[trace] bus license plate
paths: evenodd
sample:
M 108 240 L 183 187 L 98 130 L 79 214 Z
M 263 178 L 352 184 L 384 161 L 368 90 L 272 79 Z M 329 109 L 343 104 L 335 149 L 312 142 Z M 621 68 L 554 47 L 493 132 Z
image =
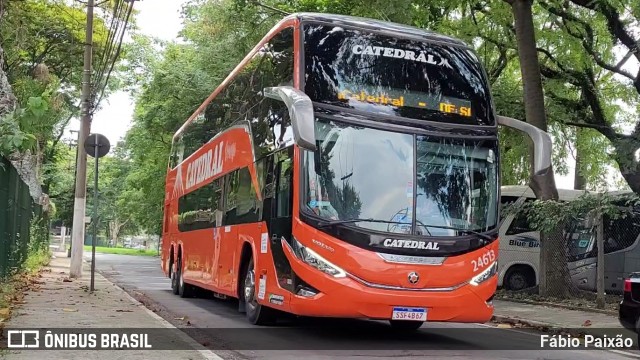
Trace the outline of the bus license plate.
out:
M 402 320 L 423 321 L 427 321 L 427 309 L 423 308 L 394 307 L 392 314 L 392 320 Z

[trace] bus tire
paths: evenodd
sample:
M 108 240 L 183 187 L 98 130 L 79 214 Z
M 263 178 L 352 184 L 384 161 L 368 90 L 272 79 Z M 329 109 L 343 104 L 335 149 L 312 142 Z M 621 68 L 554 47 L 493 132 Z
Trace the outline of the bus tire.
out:
M 535 276 L 530 268 L 526 266 L 519 266 L 517 265 L 510 268 L 507 272 L 504 279 L 504 284 L 507 290 L 517 291 L 525 289 L 534 286 L 533 282 L 536 281 L 531 278 Z
M 179 278 L 178 288 L 180 297 L 185 298 L 192 297 L 194 293 L 194 286 L 189 284 L 184 281 L 184 276 L 182 267 L 182 263 L 181 258 L 178 263 L 178 280 Z
M 391 326 L 394 330 L 407 331 L 415 331 L 419 329 L 424 323 L 423 321 L 398 320 L 397 320 L 391 320 L 389 321 Z
M 171 286 L 172 292 L 175 296 L 179 294 L 179 276 L 178 278 L 180 271 L 178 270 L 173 271 L 173 261 L 171 264 L 170 274 L 171 280 Z M 180 264 L 180 260 L 179 259 L 176 268 L 179 268 Z
M 275 310 L 265 306 L 263 306 L 257 302 L 256 296 L 257 296 L 255 271 L 253 258 L 251 257 L 247 263 L 247 265 L 243 272 L 244 278 L 242 283 L 243 285 L 241 293 L 240 291 L 241 300 L 245 303 L 246 316 L 250 323 L 257 325 L 270 325 L 276 322 L 276 317 Z

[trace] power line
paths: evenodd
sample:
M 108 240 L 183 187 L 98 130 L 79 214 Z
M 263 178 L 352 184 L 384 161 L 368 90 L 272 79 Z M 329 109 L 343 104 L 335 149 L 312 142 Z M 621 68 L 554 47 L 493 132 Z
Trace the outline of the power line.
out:
M 93 83 L 96 84 L 100 83 L 109 60 L 112 56 L 113 46 L 114 48 L 114 42 L 116 38 L 116 35 L 119 30 L 122 14 L 122 1 L 116 2 L 114 7 L 110 26 L 103 50 L 103 55 L 98 64 L 95 68 L 96 68 L 94 75 Z
M 126 28 L 128 24 L 133 8 L 133 2 L 132 0 L 129 6 L 122 30 L 120 34 L 116 51 L 112 58 L 109 70 L 105 79 L 103 83 L 99 98 L 95 103 L 93 110 L 95 111 L 95 109 L 102 99 L 104 95 L 105 90 L 107 86 L 112 72 L 116 62 L 120 54 L 123 40 Z

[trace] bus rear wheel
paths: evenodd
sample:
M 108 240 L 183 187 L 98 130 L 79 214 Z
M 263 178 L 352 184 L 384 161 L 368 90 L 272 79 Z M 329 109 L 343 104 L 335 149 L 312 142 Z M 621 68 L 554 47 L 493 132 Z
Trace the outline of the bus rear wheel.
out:
M 171 282 L 171 286 L 172 292 L 175 296 L 179 294 L 179 280 L 180 270 L 178 270 L 180 267 L 180 262 L 178 259 L 178 262 L 176 266 L 176 270 L 173 269 L 173 263 L 171 263 L 170 272 Z
M 181 265 L 182 265 L 180 260 L 178 263 L 179 267 L 178 278 L 178 293 L 180 297 L 185 298 L 192 297 L 195 291 L 194 290 L 194 286 L 189 284 L 184 281 L 184 274 Z
M 250 258 L 244 272 L 244 278 L 242 290 L 240 295 L 245 304 L 246 314 L 247 319 L 254 325 L 269 325 L 274 323 L 276 319 L 275 310 L 262 305 L 257 302 L 256 277 L 253 258 Z
M 423 321 L 419 321 L 397 320 L 390 320 L 390 324 L 393 329 L 403 331 L 414 331 L 419 329 L 424 323 Z

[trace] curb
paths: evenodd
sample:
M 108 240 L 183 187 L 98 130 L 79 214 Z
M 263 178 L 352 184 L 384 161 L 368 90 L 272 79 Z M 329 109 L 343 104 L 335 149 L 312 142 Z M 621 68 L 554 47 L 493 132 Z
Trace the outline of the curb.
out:
M 121 290 L 126 298 L 152 318 L 158 322 L 163 328 L 179 329 L 168 321 L 152 311 L 141 302 L 136 299 L 123 288 L 103 275 L 100 270 L 96 269 L 95 273 L 96 277 L 100 276 L 108 283 L 115 288 Z M 190 337 L 185 333 L 178 333 L 181 340 L 188 344 L 206 360 L 222 360 L 224 359 L 211 350 L 206 348 L 195 340 Z M 83 258 L 83 262 L 88 264 L 92 261 Z
M 514 325 L 523 325 L 530 328 L 534 328 L 541 331 L 554 334 L 569 335 L 573 337 L 581 337 L 585 335 L 601 336 L 607 330 L 611 330 L 613 329 L 593 328 L 582 327 L 580 328 L 569 328 L 552 324 L 514 317 L 498 315 L 494 315 L 491 321 L 499 323 L 504 323 Z M 631 331 L 620 327 L 620 331 Z
M 496 300 L 508 302 L 523 303 L 532 305 L 553 307 L 586 312 L 591 312 L 614 316 L 618 316 L 618 312 L 612 310 L 594 309 L 596 308 L 583 307 L 568 305 L 546 302 L 541 302 L 519 299 L 494 298 Z

